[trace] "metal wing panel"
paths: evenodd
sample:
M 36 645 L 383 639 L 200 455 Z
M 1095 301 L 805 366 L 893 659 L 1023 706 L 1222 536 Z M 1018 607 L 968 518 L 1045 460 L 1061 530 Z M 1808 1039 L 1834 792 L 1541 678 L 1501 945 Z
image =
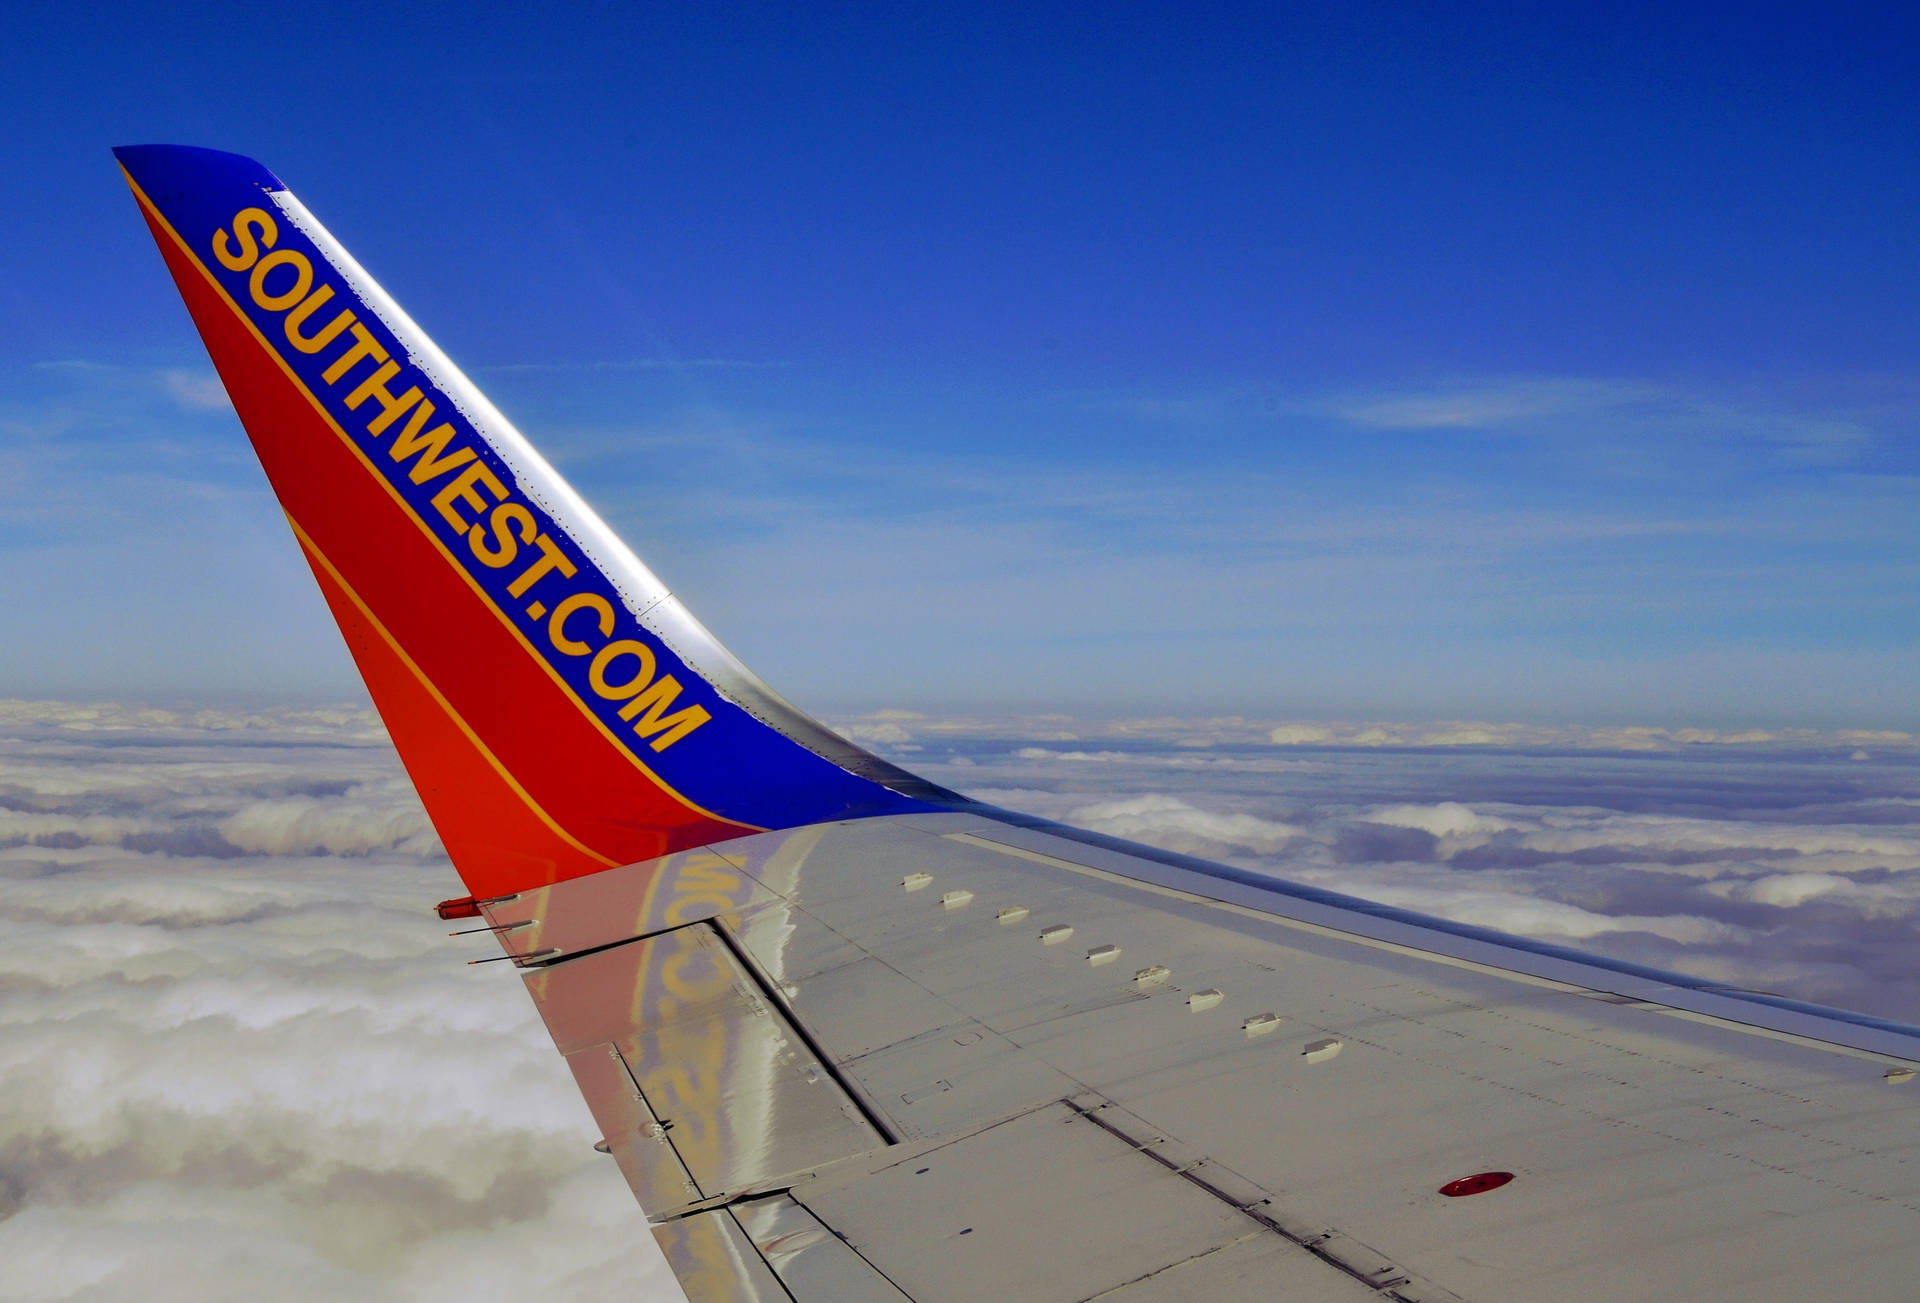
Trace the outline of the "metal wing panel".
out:
M 798 1030 L 762 990 L 720 933 L 701 922 L 545 967 L 528 977 L 529 987 L 561 1052 L 597 1063 L 611 1048 L 630 1081 L 612 1073 L 594 1083 L 596 1120 L 617 1125 L 622 1116 L 616 1096 L 630 1083 L 643 1107 L 628 1114 L 648 1133 L 663 1137 L 697 1193 L 662 1206 L 658 1200 L 683 1184 L 663 1158 L 635 1164 L 645 1171 L 642 1201 L 661 1213 L 751 1188 L 768 1180 L 882 1145 L 888 1138 L 873 1125 Z M 608 1145 L 627 1143 L 628 1135 L 605 1136 Z
M 738 1202 L 728 1210 L 789 1293 L 800 1300 L 834 1300 L 838 1303 L 903 1303 L 907 1296 L 806 1208 L 785 1194 Z
M 691 1214 L 654 1225 L 654 1235 L 664 1257 L 691 1303 L 790 1303 L 793 1297 L 729 1211 L 723 1208 Z
M 977 816 L 941 815 L 859 821 L 746 839 L 715 849 L 738 874 L 737 906 L 691 926 L 719 937 L 785 1038 L 735 1036 L 716 1090 L 677 1099 L 671 1112 L 717 1137 L 827 1115 L 781 1099 L 779 1059 L 799 1045 L 823 1073 L 811 1090 L 858 1105 L 871 1127 L 735 1165 L 701 1187 L 704 1209 L 784 1197 L 914 1300 L 1049 1297 L 1235 1296 L 1241 1282 L 1303 1278 L 1302 1297 L 1337 1298 L 1345 1291 L 1407 1299 L 1776 1298 L 1817 1295 L 1840 1273 L 1858 1298 L 1904 1298 L 1920 1258 L 1920 1133 L 1903 1077 L 1920 1044 L 1907 1030 L 1761 1005 L 1618 966 L 1491 941 L 1249 884 Z M 657 1014 L 628 1000 L 633 1029 L 590 1033 L 630 1054 L 644 1104 L 690 1069 L 667 1040 L 641 1032 Z M 527 975 L 552 1025 L 567 1028 L 566 973 L 679 938 L 671 929 Z M 1441 1185 L 1488 1169 L 1516 1173 L 1512 1185 L 1470 1198 L 1445 1197 Z M 503 937 L 524 956 L 540 953 L 531 927 Z M 561 917 L 577 884 L 559 884 L 544 904 Z M 672 881 L 654 864 L 604 874 Z M 795 1298 L 816 1297 L 775 1272 Z

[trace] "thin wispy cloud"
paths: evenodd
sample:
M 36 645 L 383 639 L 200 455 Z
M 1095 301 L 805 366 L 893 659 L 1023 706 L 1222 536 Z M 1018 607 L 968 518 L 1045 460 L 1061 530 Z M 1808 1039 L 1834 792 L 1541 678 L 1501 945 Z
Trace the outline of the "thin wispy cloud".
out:
M 1509 430 L 1547 418 L 1572 414 L 1591 416 L 1653 406 L 1669 400 L 1673 396 L 1661 387 L 1644 383 L 1561 378 L 1535 378 L 1454 383 L 1425 390 L 1399 391 L 1330 400 L 1327 408 L 1340 419 L 1355 426 L 1384 430 Z
M 31 364 L 32 371 L 68 382 L 71 388 L 50 402 L 78 416 L 127 415 L 127 404 L 149 396 L 161 396 L 186 412 L 232 412 L 232 404 L 218 375 L 209 367 L 143 366 L 91 359 L 57 359 Z
M 1825 401 L 1759 393 L 1737 396 L 1671 382 L 1555 377 L 1459 379 L 1425 387 L 1388 387 L 1324 399 L 1324 410 L 1350 427 L 1385 432 L 1455 432 L 1580 438 L 1614 446 L 1679 441 L 1693 445 L 1722 443 L 1765 447 L 1789 463 L 1810 467 L 1837 466 L 1858 460 L 1876 441 L 1875 423 L 1886 424 L 1891 412 L 1858 413 L 1852 395 L 1829 395 Z M 1915 411 L 1909 394 L 1904 417 L 1911 419 Z
M 232 411 L 232 404 L 224 385 L 215 373 L 166 368 L 158 374 L 168 394 L 187 409 L 198 411 Z
M 974 715 L 886 711 L 828 716 L 846 736 L 887 744 L 1021 737 L 1030 740 L 1016 752 L 1020 758 L 1038 760 L 1132 759 L 1144 754 L 1157 764 L 1180 762 L 1182 752 L 1259 757 L 1270 747 L 1275 756 L 1315 750 L 1476 750 L 1518 752 L 1615 752 L 1705 756 L 1711 752 L 1855 759 L 1867 747 L 1888 756 L 1920 758 L 1920 735 L 1899 729 L 1713 728 L 1684 725 L 1597 726 L 1476 720 L 1406 721 L 1352 720 L 1280 720 L 1250 715 L 1192 716 L 1079 716 L 1071 714 L 994 713 Z M 1148 746 L 1148 752 L 1098 750 L 1116 744 Z M 1076 743 L 1074 750 L 1057 750 L 1057 743 Z
M 1527 695 L 1505 708 L 1582 720 L 1668 714 L 1702 691 L 1716 720 L 1874 725 L 1906 672 L 1895 649 L 1920 608 L 1910 481 L 1886 438 L 1852 451 L 1850 409 L 1799 391 L 1790 402 L 1684 394 L 1675 386 L 1497 380 L 1448 388 L 1431 411 L 1406 406 L 1435 396 L 1402 389 L 1285 400 L 1270 411 L 1257 387 L 1223 388 L 1223 404 L 1172 398 L 1178 411 L 1092 414 L 1047 394 L 874 393 L 794 368 L 773 384 L 761 372 L 718 370 L 697 391 L 613 375 L 576 404 L 540 389 L 500 397 L 594 504 L 748 661 L 797 698 L 853 707 L 918 689 L 940 705 L 981 704 L 1011 687 L 1025 706 L 1066 685 L 1074 709 L 1130 700 L 1185 710 L 1252 700 L 1272 709 L 1482 714 L 1517 684 Z M 76 591 L 94 594 L 80 617 L 148 630 L 154 656 L 128 667 L 105 635 L 66 646 L 17 639 L 0 648 L 0 669 L 17 690 L 66 694 L 134 674 L 143 693 L 209 693 L 282 674 L 278 693 L 340 694 L 354 687 L 250 453 L 204 371 L 66 362 L 35 370 L 35 397 L 13 399 L 0 416 L 51 434 L 7 440 L 0 602 L 28 610 Z M 1488 441 L 1356 425 L 1333 410 L 1403 420 L 1509 422 Z M 209 624 L 280 648 L 244 656 L 185 633 Z M 1193 441 L 1211 420 L 1239 450 L 1228 465 Z M 1880 387 L 1874 421 L 1891 421 L 1898 388 Z
M 474 367 L 476 375 L 552 374 L 556 375 L 661 371 L 744 371 L 777 370 L 792 367 L 790 361 L 719 357 L 635 357 L 585 360 L 486 364 Z

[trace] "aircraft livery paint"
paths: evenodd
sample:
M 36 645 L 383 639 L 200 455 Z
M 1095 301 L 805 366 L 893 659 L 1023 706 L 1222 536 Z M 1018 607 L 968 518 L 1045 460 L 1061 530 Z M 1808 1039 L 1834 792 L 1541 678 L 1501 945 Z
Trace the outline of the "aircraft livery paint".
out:
M 421 354 L 432 347 L 404 318 L 357 292 L 352 274 L 321 251 L 323 234 L 269 171 L 242 156 L 182 147 L 148 146 L 115 150 L 307 557 L 455 864 L 475 895 L 497 895 L 758 830 L 928 807 L 828 761 L 733 703 L 650 629 L 588 546 L 592 530 L 567 527 L 564 486 L 515 433 L 449 394 Z

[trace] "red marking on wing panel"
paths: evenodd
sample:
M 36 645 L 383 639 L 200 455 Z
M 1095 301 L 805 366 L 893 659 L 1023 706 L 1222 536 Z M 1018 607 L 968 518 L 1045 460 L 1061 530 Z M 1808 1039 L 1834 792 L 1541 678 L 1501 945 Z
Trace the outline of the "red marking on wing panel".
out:
M 482 598 L 322 414 L 172 237 L 142 206 L 149 224 L 282 505 L 371 616 L 407 651 L 425 679 L 530 800 L 505 801 L 497 793 L 512 786 L 497 771 L 491 784 L 480 778 L 473 762 L 493 770 L 453 720 L 433 726 L 403 675 L 368 673 L 368 685 L 384 718 L 400 712 L 412 723 L 393 732 L 455 864 L 477 895 L 498 894 L 757 830 L 702 812 L 666 789 L 602 732 Z M 552 831 L 524 847 L 521 866 L 479 848 L 517 846 L 529 802 L 588 853 L 551 854 Z
M 1465 1197 L 1479 1194 L 1503 1187 L 1514 1179 L 1513 1172 L 1491 1171 L 1476 1174 L 1451 1181 L 1439 1188 L 1438 1193 L 1451 1198 Z

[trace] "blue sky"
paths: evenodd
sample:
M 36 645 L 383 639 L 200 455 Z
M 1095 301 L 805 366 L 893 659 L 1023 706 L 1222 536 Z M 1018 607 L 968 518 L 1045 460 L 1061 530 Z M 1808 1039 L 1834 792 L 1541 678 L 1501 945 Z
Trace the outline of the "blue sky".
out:
M 111 144 L 170 140 L 249 152 L 273 167 L 724 638 L 787 694 L 812 707 L 1238 711 L 1259 715 L 1916 728 L 1920 653 L 1920 453 L 1920 157 L 1913 19 L 1890 9 L 1409 8 L 854 9 L 420 8 L 385 6 L 205 7 L 116 19 L 15 6 L 0 22 L 13 61 L 1 90 L 13 183 L 0 220 L 0 596 L 23 633 L 0 640 L 0 693 L 168 700 L 332 700 L 358 685 L 108 154 Z

